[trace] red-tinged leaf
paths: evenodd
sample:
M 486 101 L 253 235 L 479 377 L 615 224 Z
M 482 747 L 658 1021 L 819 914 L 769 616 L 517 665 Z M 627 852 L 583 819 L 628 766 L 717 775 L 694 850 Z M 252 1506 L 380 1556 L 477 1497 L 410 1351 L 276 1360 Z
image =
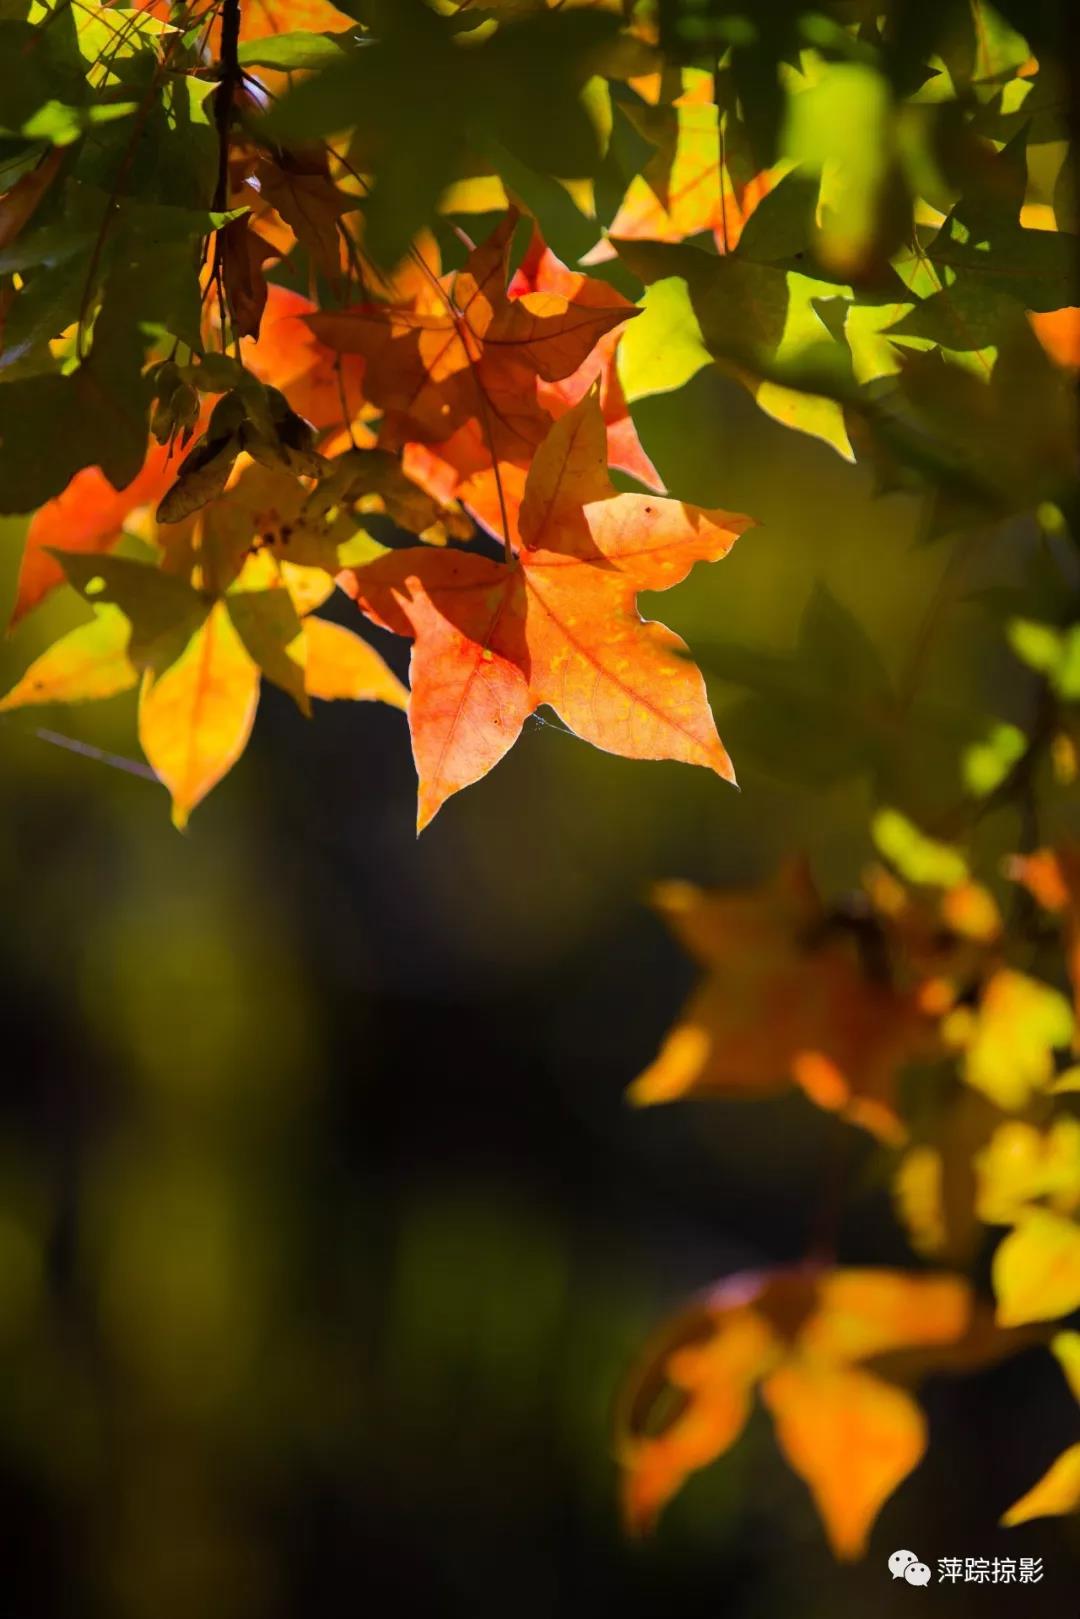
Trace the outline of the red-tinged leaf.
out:
M 406 473 L 434 499 L 442 501 L 455 500 L 461 503 L 474 519 L 500 540 L 510 539 L 516 545 L 519 537 L 519 516 L 527 478 L 527 465 L 504 460 L 493 465 L 482 427 L 476 422 L 469 422 L 442 444 L 431 446 L 419 443 L 406 443 L 402 453 L 402 463 Z M 542 419 L 549 429 L 552 418 L 545 413 Z
M 0 198 L 0 248 L 9 246 L 15 240 L 32 217 L 54 180 L 65 156 L 63 148 L 57 147 L 49 151 L 36 167 L 25 174 Z
M 108 550 L 118 539 L 128 518 L 142 506 L 155 506 L 175 479 L 176 461 L 167 447 L 151 444 L 143 469 L 125 489 L 117 491 L 99 468 L 87 468 L 77 473 L 63 493 L 39 509 L 30 523 L 12 616 L 13 626 L 63 580 L 63 571 L 51 553 L 51 548 L 94 554 Z
M 561 380 L 539 382 L 538 397 L 554 418 L 578 402 L 598 382 L 601 409 L 606 427 L 609 465 L 632 475 L 647 486 L 663 492 L 663 483 L 639 442 L 618 376 L 615 360 L 619 331 L 604 332 L 589 355 L 573 373 Z M 621 310 L 628 319 L 634 308 L 608 283 L 569 270 L 545 244 L 535 231 L 530 247 L 509 288 L 510 296 L 532 295 L 535 300 L 548 293 L 580 308 Z
M 308 695 L 323 700 L 380 701 L 402 710 L 407 707 L 408 692 L 374 648 L 346 628 L 326 620 L 310 617 L 303 625 L 306 644 L 305 678 Z
M 254 230 L 246 217 L 229 222 L 218 234 L 218 250 L 226 300 L 236 331 L 240 337 L 257 337 L 268 298 L 268 285 L 263 267 L 267 259 L 279 256 L 279 249 Z
M 132 628 L 124 615 L 114 607 L 106 606 L 96 610 L 94 618 L 64 635 L 35 659 L 22 677 L 0 702 L 0 713 L 40 704 L 81 702 L 107 698 L 137 685 L 140 672 L 127 653 Z
M 456 552 L 397 551 L 341 579 L 372 619 L 413 639 L 410 722 L 420 781 L 419 826 L 424 827 L 450 795 L 485 775 L 514 743 L 527 716 L 543 703 L 549 703 L 576 734 L 600 747 L 633 758 L 669 758 L 703 765 L 732 781 L 732 766 L 717 734 L 700 673 L 686 657 L 682 641 L 660 624 L 642 621 L 634 603 L 639 590 L 664 590 L 684 579 L 695 562 L 722 558 L 751 520 L 647 495 L 616 495 L 605 473 L 604 425 L 596 399 L 590 395 L 554 425 L 532 464 L 521 512 L 521 547 L 510 565 Z
M 259 671 L 232 625 L 225 604 L 219 600 L 194 635 L 184 653 L 157 678 L 146 675 L 140 699 L 139 736 L 145 756 L 172 796 L 174 824 L 183 829 L 192 810 L 240 757 L 250 736 L 259 694 Z
M 409 472 L 434 498 L 460 500 L 478 522 L 500 538 L 507 529 L 513 539 L 517 534 L 518 516 L 525 486 L 526 466 L 504 460 L 494 467 L 481 422 L 468 422 L 441 445 L 406 444 L 403 460 Z M 614 357 L 621 332 L 613 330 L 604 333 L 579 367 L 567 378 L 551 382 L 537 380 L 537 399 L 551 418 L 559 418 L 597 384 L 606 429 L 608 464 L 633 476 L 646 486 L 663 492 L 662 480 L 640 444 L 618 376 Z M 635 309 L 609 284 L 568 270 L 535 232 L 529 250 L 507 289 L 512 297 L 530 296 L 537 303 L 545 293 L 582 308 L 622 310 L 628 318 Z
M 507 294 L 508 251 L 517 216 L 511 211 L 490 238 L 471 253 L 466 270 L 444 280 L 426 297 L 415 296 L 408 304 L 363 304 L 340 312 L 311 315 L 308 323 L 319 338 L 336 349 L 365 356 L 364 397 L 393 416 L 386 429 L 388 448 L 413 440 L 441 445 L 469 423 L 479 430 L 488 461 L 528 464 L 550 421 L 537 399 L 536 380 L 556 381 L 574 374 L 603 334 L 637 313 L 632 306 L 591 305 L 552 293 L 527 293 L 515 299 Z

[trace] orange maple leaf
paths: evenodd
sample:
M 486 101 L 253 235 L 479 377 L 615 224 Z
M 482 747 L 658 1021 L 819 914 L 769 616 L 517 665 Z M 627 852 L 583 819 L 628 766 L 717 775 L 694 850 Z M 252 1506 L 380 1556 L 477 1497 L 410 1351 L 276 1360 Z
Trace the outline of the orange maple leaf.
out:
M 508 253 L 517 215 L 512 209 L 484 244 L 471 251 L 466 269 L 433 282 L 426 292 L 416 292 L 408 303 L 369 303 L 307 317 L 313 333 L 332 348 L 365 357 L 364 397 L 387 413 L 381 442 L 392 449 L 410 441 L 440 445 L 444 459 L 451 459 L 444 441 L 472 425 L 475 445 L 483 446 L 484 464 L 507 461 L 524 467 L 532 457 L 551 420 L 538 401 L 536 381 L 554 382 L 574 374 L 602 335 L 638 312 L 627 301 L 595 303 L 540 290 L 512 298 L 507 291 Z
M 780 1450 L 811 1491 L 836 1557 L 859 1557 L 881 1505 L 918 1462 L 926 1446 L 926 1420 L 912 1396 L 876 1371 L 895 1352 L 926 1347 L 922 1371 L 948 1364 L 979 1327 L 968 1282 L 946 1274 L 911 1277 L 892 1270 L 789 1270 L 732 1276 L 666 1329 L 645 1353 L 624 1394 L 617 1436 L 626 1521 L 636 1531 L 647 1529 L 690 1474 L 716 1459 L 734 1444 L 747 1422 L 756 1385 L 772 1417 Z
M 301 294 L 271 283 L 259 338 L 243 341 L 241 352 L 245 364 L 262 381 L 282 391 L 292 409 L 318 429 L 343 428 L 358 417 L 362 404 L 360 390 L 363 362 L 351 355 L 337 354 L 314 335 L 307 319 L 317 307 Z M 364 443 L 374 443 L 372 435 L 365 434 Z
M 242 11 L 240 37 L 246 42 L 299 31 L 322 32 L 340 32 L 355 26 L 355 19 L 340 11 L 326 0 L 244 0 Z M 135 9 L 166 22 L 171 20 L 172 0 L 149 0 L 149 4 L 138 4 Z M 220 26 L 219 17 L 214 24 L 215 38 Z
M 241 36 L 244 41 L 301 31 L 320 32 L 340 32 L 355 26 L 355 19 L 339 10 L 325 0 L 245 0 L 242 13 Z
M 479 422 L 468 423 L 443 445 L 405 444 L 403 458 L 408 473 L 438 500 L 460 499 L 474 518 L 496 535 L 502 535 L 504 519 L 513 536 L 524 490 L 526 467 L 506 461 L 494 468 Z M 615 361 L 620 332 L 614 328 L 602 334 L 587 357 L 569 376 L 550 382 L 537 378 L 536 397 L 550 418 L 556 419 L 581 400 L 595 383 L 607 432 L 608 464 L 628 473 L 647 486 L 663 493 L 664 483 L 641 445 L 622 390 Z M 545 244 L 536 228 L 529 248 L 507 291 L 511 298 L 550 293 L 577 307 L 620 310 L 628 317 L 634 310 L 616 289 L 603 281 L 570 271 Z
M 64 575 L 50 548 L 91 554 L 108 550 L 118 539 L 129 516 L 141 506 L 155 506 L 175 479 L 177 463 L 168 446 L 151 445 L 141 472 L 123 490 L 117 491 L 98 467 L 86 468 L 77 473 L 64 491 L 39 509 L 31 521 L 23 555 L 11 622 L 13 626 L 63 580 Z
M 1029 312 L 1028 319 L 1044 349 L 1057 364 L 1073 370 L 1080 368 L 1080 307 L 1067 306 L 1060 309 L 1043 313 Z
M 714 101 L 713 75 L 695 72 L 691 87 L 683 90 L 672 104 L 632 108 L 631 120 L 658 149 L 631 182 L 607 233 L 617 239 L 679 242 L 707 231 L 712 234 L 718 253 L 733 251 L 749 216 L 777 182 L 774 171 L 747 172 L 726 150 L 722 134 L 722 117 Z M 607 242 L 592 250 L 584 262 L 597 264 L 612 256 Z
M 751 519 L 648 495 L 616 494 L 606 474 L 604 422 L 592 393 L 555 423 L 532 463 L 521 511 L 519 549 L 509 563 L 457 551 L 403 550 L 340 577 L 342 583 L 375 622 L 413 639 L 410 722 L 419 780 L 418 826 L 423 829 L 450 795 L 484 776 L 513 745 L 527 717 L 543 703 L 550 704 L 574 733 L 608 751 L 636 758 L 669 758 L 706 766 L 733 781 L 731 762 L 717 734 L 700 672 L 684 655 L 684 643 L 665 626 L 640 619 L 634 601 L 639 590 L 664 590 L 684 579 L 696 561 L 723 558 Z
M 932 1023 L 923 1013 L 915 992 L 903 993 L 870 976 L 850 931 L 828 926 L 824 909 L 803 861 L 790 861 L 764 889 L 709 893 L 682 882 L 659 885 L 655 902 L 684 946 L 707 970 L 653 1063 L 636 1079 L 629 1096 L 642 1105 L 693 1096 L 763 1096 L 797 1083 L 813 1102 L 891 1142 L 905 1135 L 894 1101 L 899 1068 L 932 1044 Z
M 592 384 L 599 383 L 599 400 L 607 432 L 609 466 L 630 474 L 644 484 L 662 493 L 665 486 L 639 441 L 619 379 L 615 359 L 620 332 L 613 330 L 604 333 L 579 367 L 566 378 L 538 382 L 538 397 L 555 419 L 585 396 Z M 632 308 L 617 290 L 604 281 L 571 271 L 546 245 L 536 229 L 529 248 L 507 291 L 511 297 L 548 293 L 555 294 L 580 307 L 619 310 L 629 317 Z

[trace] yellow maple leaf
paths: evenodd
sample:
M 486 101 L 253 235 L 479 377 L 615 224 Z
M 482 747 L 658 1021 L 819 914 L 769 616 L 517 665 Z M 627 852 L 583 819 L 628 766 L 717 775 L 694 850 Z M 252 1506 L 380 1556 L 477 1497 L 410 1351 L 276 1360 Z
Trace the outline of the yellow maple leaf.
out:
M 997 1320 L 1002 1327 L 1060 1318 L 1080 1306 L 1080 1226 L 1063 1216 L 1041 1208 L 1023 1210 L 1013 1231 L 1006 1236 L 995 1251 L 992 1268 L 993 1286 L 998 1303 Z

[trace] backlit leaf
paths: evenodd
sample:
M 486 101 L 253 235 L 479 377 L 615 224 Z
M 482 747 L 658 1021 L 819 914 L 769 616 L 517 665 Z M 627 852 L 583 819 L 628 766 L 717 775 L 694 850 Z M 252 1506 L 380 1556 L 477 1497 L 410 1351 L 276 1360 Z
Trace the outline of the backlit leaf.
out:
M 993 1258 L 993 1284 L 998 1303 L 997 1320 L 1003 1326 L 1058 1319 L 1080 1306 L 1080 1225 L 1058 1214 L 1038 1208 L 1024 1210 L 1014 1230 L 1001 1241 Z
M 40 508 L 31 521 L 21 566 L 16 601 L 12 616 L 13 625 L 42 600 L 65 576 L 52 552 L 53 548 L 90 553 L 106 551 L 121 535 L 125 522 L 142 506 L 155 506 L 175 477 L 176 464 L 168 446 L 151 446 L 141 470 L 124 488 L 117 490 L 100 469 L 92 466 L 79 471 L 60 495 Z
M 909 1395 L 862 1370 L 789 1364 L 772 1373 L 762 1386 L 763 1397 L 772 1414 L 780 1447 L 794 1470 L 807 1482 L 837 1558 L 854 1559 L 863 1553 L 869 1532 L 883 1503 L 921 1459 L 927 1444 L 927 1425 L 920 1408 Z
M 510 212 L 489 240 L 471 254 L 466 270 L 433 286 L 410 306 L 366 304 L 339 312 L 310 315 L 307 322 L 320 341 L 343 353 L 364 356 L 364 397 L 392 414 L 396 441 L 442 442 L 471 423 L 478 429 L 485 465 L 505 460 L 526 466 L 543 437 L 550 419 L 537 400 L 537 379 L 555 383 L 577 371 L 602 335 L 637 312 L 622 298 L 585 298 L 582 277 L 570 296 L 539 291 L 507 296 L 508 251 L 517 216 Z
M 0 712 L 41 704 L 79 702 L 106 698 L 135 686 L 140 672 L 128 655 L 130 625 L 121 612 L 112 606 L 98 609 L 93 620 L 68 632 L 37 657 L 19 681 L 0 701 Z
M 209 601 L 186 581 L 150 565 L 112 556 L 93 557 L 55 552 L 68 580 L 94 608 L 103 602 L 119 608 L 131 627 L 128 651 L 132 662 L 142 669 L 163 670 L 179 655 L 208 613 Z
M 1068 1002 L 1057 990 L 1013 970 L 1004 967 L 993 974 L 985 986 L 977 1011 L 973 1015 L 963 1008 L 946 1021 L 945 1037 L 962 1050 L 964 1079 L 1006 1111 L 1024 1108 L 1032 1092 L 1046 1087 L 1054 1075 L 1054 1050 L 1069 1045 L 1074 1030 L 1074 1017 Z
M 224 602 L 217 602 L 181 656 L 159 676 L 145 675 L 139 709 L 139 738 L 146 758 L 171 793 L 174 824 L 183 829 L 192 810 L 240 757 L 250 736 L 259 694 L 259 671 L 232 625 Z
M 638 758 L 670 758 L 705 765 L 730 781 L 732 768 L 716 732 L 700 675 L 682 655 L 683 643 L 663 626 L 641 620 L 634 605 L 638 591 L 666 589 L 683 579 L 696 561 L 724 557 L 749 520 L 647 495 L 616 495 L 605 474 L 605 423 L 591 394 L 555 424 L 532 464 L 521 510 L 519 551 L 510 564 L 458 552 L 413 549 L 395 552 L 342 579 L 372 619 L 414 640 L 411 674 L 410 724 L 420 781 L 419 826 L 425 826 L 449 796 L 484 776 L 513 745 L 527 716 L 547 701 L 576 734 L 611 752 Z
M 1080 1205 L 1080 1121 L 1062 1116 L 1043 1131 L 1023 1121 L 1011 1120 L 999 1125 L 987 1146 L 975 1157 L 974 1166 L 977 1180 L 976 1207 L 980 1219 L 989 1224 L 1011 1224 L 1022 1218 L 1026 1205 L 1045 1198 L 1056 1212 L 1070 1213 Z
M 973 1316 L 970 1288 L 962 1278 L 945 1275 L 911 1277 L 891 1270 L 819 1270 L 807 1268 L 735 1275 L 714 1288 L 647 1347 L 623 1394 L 617 1429 L 617 1454 L 623 1473 L 624 1514 L 631 1529 L 646 1530 L 690 1474 L 719 1457 L 737 1440 L 748 1418 L 756 1384 L 773 1418 L 777 1441 L 795 1471 L 809 1484 L 833 1551 L 841 1559 L 858 1556 L 881 1505 L 919 1460 L 925 1447 L 926 1421 L 912 1397 L 863 1363 L 886 1351 L 908 1351 L 925 1356 L 920 1376 L 948 1361 L 970 1330 Z
M 305 681 L 308 694 L 325 701 L 341 699 L 381 701 L 400 709 L 407 708 L 408 692 L 376 651 L 359 637 L 344 627 L 312 616 L 306 620 L 303 627 L 306 644 Z

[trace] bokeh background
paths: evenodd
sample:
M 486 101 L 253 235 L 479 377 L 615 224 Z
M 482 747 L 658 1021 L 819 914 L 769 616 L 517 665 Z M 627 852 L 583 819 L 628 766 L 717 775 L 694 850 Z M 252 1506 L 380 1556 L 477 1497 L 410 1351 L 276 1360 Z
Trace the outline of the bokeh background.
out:
M 644 443 L 679 496 L 754 513 L 762 526 L 661 603 L 703 662 L 742 791 L 681 766 L 635 764 L 592 751 L 552 723 L 535 721 L 494 776 L 452 802 L 418 843 L 413 833 L 415 782 L 401 715 L 327 704 L 309 725 L 272 689 L 263 696 L 253 746 L 180 837 L 170 826 L 164 789 L 112 763 L 61 748 L 36 726 L 131 759 L 136 751 L 131 702 L 14 716 L 0 724 L 6 1080 L 0 1114 L 0 1614 L 16 1619 L 273 1619 L 378 1609 L 466 1619 L 591 1614 L 758 1619 L 935 1614 L 1062 1619 L 1075 1612 L 1077 1528 L 1057 1519 L 999 1532 L 995 1520 L 1072 1437 L 1073 1406 L 1055 1363 L 1038 1351 L 975 1377 L 929 1385 L 930 1454 L 881 1514 L 865 1564 L 834 1565 L 804 1487 L 780 1461 L 761 1415 L 732 1454 L 685 1489 L 650 1542 L 627 1543 L 618 1522 L 609 1424 L 618 1382 L 653 1325 L 721 1274 L 802 1257 L 844 1168 L 837 1250 L 843 1263 L 912 1263 L 889 1206 L 886 1164 L 871 1141 L 797 1099 L 630 1110 L 622 1097 L 675 1013 L 693 972 L 646 906 L 654 878 L 753 883 L 801 847 L 831 894 L 854 882 L 870 851 L 866 824 L 876 794 L 925 819 L 960 796 L 959 747 L 993 716 L 1024 722 L 1033 696 L 994 619 L 1048 537 L 1021 525 L 964 545 L 924 544 L 921 507 L 909 496 L 874 497 L 865 473 L 763 417 L 740 387 L 712 372 L 636 408 Z M 893 1584 L 885 1560 L 900 1545 L 922 1556 L 1042 1556 L 1043 1582 L 1023 1588 Z M 59 597 L 3 647 L 5 684 L 79 607 Z M 979 828 L 988 856 L 1016 835 L 1004 813 Z M 13 592 L 18 524 L 6 525 L 4 588 Z

